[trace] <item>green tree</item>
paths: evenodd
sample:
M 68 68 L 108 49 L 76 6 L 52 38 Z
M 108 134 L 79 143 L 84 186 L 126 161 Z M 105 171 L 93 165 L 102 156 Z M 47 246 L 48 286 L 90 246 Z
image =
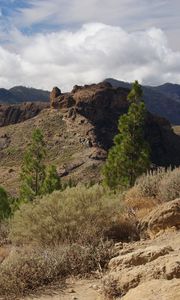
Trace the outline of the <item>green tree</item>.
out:
M 146 111 L 144 103 L 140 101 L 141 91 L 140 93 L 139 87 L 136 94 L 134 87 L 139 82 L 135 82 L 131 91 L 129 95 L 131 94 L 131 99 L 132 103 L 129 108 L 128 113 L 120 117 L 118 124 L 119 133 L 115 136 L 114 141 L 114 145 L 109 151 L 107 160 L 103 169 L 104 179 L 105 183 L 111 188 L 114 189 L 118 187 L 125 188 L 133 185 L 137 177 L 141 175 L 145 171 L 146 171 L 150 164 L 149 157 L 149 147 L 148 143 L 144 139 L 144 129 L 145 123 Z M 132 93 L 134 95 L 132 98 Z
M 33 131 L 31 143 L 25 153 L 21 171 L 21 184 L 20 193 L 21 199 L 25 200 L 26 201 L 32 201 L 36 196 L 41 194 L 41 191 L 42 187 L 45 177 L 45 168 L 44 161 L 46 152 L 45 149 L 45 145 L 43 135 L 40 129 L 36 129 Z
M 48 194 L 52 193 L 55 190 L 60 190 L 62 188 L 60 180 L 60 177 L 59 177 L 55 166 L 54 165 L 50 165 L 52 166 L 47 167 L 46 171 L 46 175 L 43 184 L 42 189 L 42 193 L 44 194 Z
M 0 220 L 5 219 L 3 218 L 8 218 L 10 216 L 11 212 L 11 205 L 10 200 L 5 190 L 1 187 L 0 188 Z
M 143 93 L 141 86 L 137 80 L 132 84 L 132 88 L 129 94 L 128 93 L 128 98 L 129 102 L 137 103 L 137 104 L 141 102 L 142 101 L 142 97 Z

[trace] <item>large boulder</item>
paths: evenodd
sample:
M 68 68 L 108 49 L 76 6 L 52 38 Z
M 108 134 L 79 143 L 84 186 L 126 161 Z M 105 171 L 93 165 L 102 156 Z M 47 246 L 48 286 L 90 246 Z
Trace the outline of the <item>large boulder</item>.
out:
M 178 229 L 179 227 L 180 229 L 180 199 L 176 199 L 176 200 L 168 202 L 167 202 L 163 204 L 151 211 L 151 213 L 149 214 L 141 220 L 140 227 L 141 235 L 150 236 L 154 236 L 160 232 L 173 227 Z

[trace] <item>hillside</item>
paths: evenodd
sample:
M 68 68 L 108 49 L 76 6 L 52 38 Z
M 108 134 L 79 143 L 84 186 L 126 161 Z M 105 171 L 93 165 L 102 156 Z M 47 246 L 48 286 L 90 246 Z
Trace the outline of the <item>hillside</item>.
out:
M 50 92 L 39 89 L 31 88 L 20 86 L 16 86 L 8 90 L 3 88 L 0 88 L 0 104 L 15 104 L 25 102 L 34 102 L 38 101 L 47 102 L 49 99 L 49 93 Z
M 48 152 L 47 161 L 56 165 L 59 173 L 63 180 L 67 180 L 71 178 L 77 182 L 82 181 L 82 182 L 99 181 L 100 177 L 99 175 L 101 166 L 107 155 L 107 152 L 113 143 L 113 138 L 117 131 L 117 123 L 119 116 L 126 112 L 128 108 L 127 95 L 129 90 L 122 88 L 112 88 L 109 84 L 102 83 L 81 87 L 75 87 L 71 93 L 61 94 L 52 99 L 51 105 L 52 109 L 44 109 L 34 117 L 18 124 L 5 126 L 0 128 L 0 185 L 3 185 L 9 191 L 14 194 L 18 194 L 19 173 L 24 151 L 31 137 L 33 129 L 37 127 L 41 128 L 44 134 Z M 157 165 L 180 165 L 179 153 L 180 149 L 180 138 L 172 130 L 168 121 L 162 118 L 158 118 L 148 113 L 146 124 L 146 138 L 150 143 L 152 151 L 151 156 L 152 162 Z
M 180 125 L 180 85 L 168 83 L 163 85 L 155 87 L 147 86 L 143 86 L 143 98 L 149 111 L 152 113 L 165 118 L 169 120 L 172 124 Z M 104 81 L 111 82 L 112 86 L 117 88 L 120 87 L 126 88 L 130 89 L 132 84 L 110 78 L 109 78 Z

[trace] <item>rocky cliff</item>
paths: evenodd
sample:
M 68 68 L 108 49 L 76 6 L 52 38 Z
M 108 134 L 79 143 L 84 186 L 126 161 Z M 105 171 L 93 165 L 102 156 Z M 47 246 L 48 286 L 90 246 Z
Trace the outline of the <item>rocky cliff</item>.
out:
M 31 118 L 35 116 L 43 109 L 47 108 L 48 106 L 48 104 L 40 103 L 35 103 L 27 102 L 29 103 L 25 103 L 18 105 L 5 105 L 1 104 L 0 107 L 0 127 L 12 124 L 20 123 L 21 122 Z

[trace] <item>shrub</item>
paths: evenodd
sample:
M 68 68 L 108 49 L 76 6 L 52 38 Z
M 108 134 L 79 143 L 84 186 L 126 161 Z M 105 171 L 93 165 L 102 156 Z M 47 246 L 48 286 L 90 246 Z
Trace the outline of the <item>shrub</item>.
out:
M 67 246 L 53 248 L 40 248 L 35 250 L 31 249 L 13 250 L 10 255 L 0 266 L 0 297 L 6 297 L 10 299 L 16 296 L 22 296 L 45 285 L 61 280 L 62 284 L 66 276 L 82 274 L 81 276 L 94 270 L 100 269 L 104 267 L 112 256 L 112 246 L 108 243 L 100 243 L 96 248 L 89 246 L 85 247 L 75 244 Z
M 167 173 L 162 179 L 159 184 L 159 188 L 158 197 L 163 201 L 170 201 L 180 197 L 180 168 L 177 168 L 172 171 Z
M 158 169 L 150 172 L 141 176 L 136 182 L 135 188 L 139 197 L 147 197 L 159 199 L 161 201 L 168 201 L 173 200 L 176 198 L 180 197 L 180 168 L 175 168 L 173 171 L 170 167 L 169 169 L 160 168 Z
M 170 170 L 166 170 L 163 168 L 159 168 L 156 170 L 154 170 L 144 174 L 136 180 L 136 185 L 140 196 L 145 197 L 157 197 L 157 196 L 159 192 L 159 184 L 161 180 L 168 172 L 168 174 L 172 171 L 169 169 Z
M 29 203 L 22 205 L 19 211 L 16 211 L 11 223 L 10 236 L 13 242 L 21 244 L 28 243 L 33 243 L 41 245 L 54 245 L 64 243 L 72 243 L 77 242 L 81 244 L 89 244 L 98 242 L 112 226 L 117 225 L 121 222 L 121 216 L 123 211 L 123 207 L 121 203 L 121 196 L 110 194 L 104 190 L 102 186 L 96 185 L 90 188 L 86 188 L 85 186 L 79 186 L 72 188 L 68 188 L 63 192 L 57 191 L 52 194 L 39 199 L 33 203 Z

